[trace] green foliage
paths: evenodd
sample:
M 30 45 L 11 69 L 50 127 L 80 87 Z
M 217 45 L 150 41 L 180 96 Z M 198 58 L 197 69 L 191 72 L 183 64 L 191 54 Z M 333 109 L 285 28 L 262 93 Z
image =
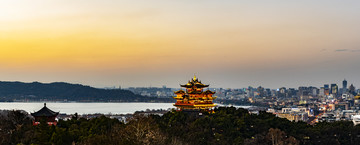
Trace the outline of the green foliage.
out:
M 104 116 L 92 119 L 87 119 L 74 117 L 70 120 L 59 120 L 58 126 L 48 126 L 45 122 L 41 122 L 39 126 L 33 126 L 26 116 L 18 112 L 14 112 L 6 119 L 0 117 L 0 132 L 2 136 L 0 144 L 52 144 L 56 145 L 79 144 L 93 145 L 102 144 L 126 145 L 131 144 L 137 145 L 148 144 L 164 145 L 167 144 L 187 144 L 194 145 L 221 144 L 225 145 L 232 144 L 246 144 L 250 145 L 275 144 L 283 145 L 288 144 L 294 145 L 303 144 L 315 145 L 344 144 L 356 144 L 360 142 L 360 126 L 354 126 L 352 122 L 346 121 L 342 121 L 331 123 L 319 123 L 313 126 L 302 122 L 291 122 L 285 119 L 275 117 L 274 115 L 264 112 L 257 114 L 249 114 L 247 110 L 239 108 L 229 107 L 218 107 L 213 114 L 206 114 L 199 116 L 195 113 L 172 111 L 167 113 L 162 116 L 154 115 L 146 116 L 140 115 L 136 115 L 125 124 L 115 119 L 111 119 Z

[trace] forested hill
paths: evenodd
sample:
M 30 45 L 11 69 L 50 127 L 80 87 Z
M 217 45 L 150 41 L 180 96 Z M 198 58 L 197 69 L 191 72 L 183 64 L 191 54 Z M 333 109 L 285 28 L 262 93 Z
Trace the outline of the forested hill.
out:
M 171 99 L 165 99 L 145 97 L 140 95 L 136 95 L 128 90 L 114 89 L 103 89 L 95 88 L 78 84 L 73 84 L 61 82 L 49 83 L 43 83 L 35 82 L 31 83 L 17 82 L 0 82 L 0 101 L 26 100 L 31 101 L 49 100 L 50 101 L 65 101 L 63 100 L 72 101 L 103 101 L 107 102 L 111 101 L 122 102 L 166 102 Z

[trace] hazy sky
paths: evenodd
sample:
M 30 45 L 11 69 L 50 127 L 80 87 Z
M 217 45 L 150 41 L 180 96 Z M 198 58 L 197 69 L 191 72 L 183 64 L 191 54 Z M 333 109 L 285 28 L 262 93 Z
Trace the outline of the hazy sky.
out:
M 354 0 L 304 0 L 300 1 L 278 0 L 250 0 L 246 1 L 238 0 L 171 0 L 60 0 L 2 0 L 0 4 L 0 80 L 4 81 L 47 82 L 61 81 L 89 85 L 97 87 L 120 86 L 124 87 L 135 86 L 159 86 L 178 87 L 180 83 L 185 83 L 195 74 L 205 83 L 209 84 L 213 87 L 236 88 L 251 86 L 255 87 L 260 86 L 272 88 L 283 87 L 314 86 L 319 87 L 325 83 L 340 83 L 344 78 L 360 88 L 360 0 Z

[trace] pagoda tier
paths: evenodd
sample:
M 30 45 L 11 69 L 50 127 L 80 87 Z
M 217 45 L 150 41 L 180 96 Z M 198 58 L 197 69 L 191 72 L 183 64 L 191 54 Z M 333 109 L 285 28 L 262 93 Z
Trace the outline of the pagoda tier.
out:
M 186 91 L 182 90 L 177 91 L 173 92 L 178 96 L 172 97 L 177 100 L 175 104 L 173 105 L 175 106 L 180 110 L 189 110 L 187 109 L 196 110 L 202 110 L 211 111 L 214 107 L 218 106 L 217 105 L 213 103 L 213 100 L 217 98 L 212 96 L 216 93 L 215 92 L 208 90 L 204 91 L 202 90 L 210 85 L 206 85 L 202 84 L 194 75 L 194 78 L 186 84 L 180 86 L 186 88 Z
M 198 80 L 198 77 L 197 79 L 195 75 L 194 78 L 186 84 L 184 85 L 180 85 L 181 87 L 190 88 L 194 88 L 194 87 L 198 88 L 202 88 L 209 87 L 209 85 L 202 84 L 201 81 Z
M 41 120 L 45 120 L 46 121 L 48 125 L 56 125 L 57 123 L 56 118 L 59 113 L 60 112 L 55 112 L 46 107 L 46 103 L 44 103 L 44 107 L 38 111 L 30 114 L 36 119 L 33 121 L 33 125 L 39 125 Z

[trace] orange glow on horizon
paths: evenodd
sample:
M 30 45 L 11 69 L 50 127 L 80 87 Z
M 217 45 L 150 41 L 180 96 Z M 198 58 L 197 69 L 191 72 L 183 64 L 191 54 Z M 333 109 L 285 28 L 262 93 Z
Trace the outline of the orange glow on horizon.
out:
M 138 74 L 147 79 L 147 74 L 162 75 L 186 72 L 190 74 L 201 72 L 205 73 L 212 72 L 216 75 L 223 76 L 223 70 L 234 76 L 242 73 L 253 75 L 254 73 L 269 72 L 293 73 L 299 70 L 306 70 L 323 66 L 330 69 L 318 69 L 316 73 L 322 73 L 326 70 L 331 71 L 330 65 L 344 66 L 351 61 L 356 62 L 358 49 L 359 27 L 360 22 L 357 18 L 359 14 L 356 6 L 358 2 L 347 2 L 346 7 L 339 7 L 338 2 L 334 1 L 325 3 L 319 2 L 286 2 L 278 3 L 266 1 L 259 2 L 245 1 L 164 1 L 157 3 L 145 0 L 138 2 L 125 0 L 117 1 L 68 1 L 64 0 L 44 1 L 38 0 L 28 1 L 21 0 L 17 1 L 4 1 L 0 7 L 0 70 L 10 80 L 21 76 L 11 75 L 26 72 L 36 74 L 48 74 L 65 77 L 87 73 L 102 78 L 103 74 L 124 75 Z

